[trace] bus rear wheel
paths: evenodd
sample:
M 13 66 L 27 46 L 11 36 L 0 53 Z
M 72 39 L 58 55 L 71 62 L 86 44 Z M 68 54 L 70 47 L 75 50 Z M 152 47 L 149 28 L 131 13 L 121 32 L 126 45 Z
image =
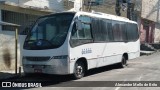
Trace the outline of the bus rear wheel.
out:
M 80 62 L 76 62 L 74 70 L 74 79 L 79 79 L 83 77 L 84 77 L 86 69 L 85 70 L 85 66 L 83 62 L 79 61 Z
M 121 64 L 120 62 L 120 67 L 123 68 L 127 67 L 127 59 L 123 56 L 122 55 Z

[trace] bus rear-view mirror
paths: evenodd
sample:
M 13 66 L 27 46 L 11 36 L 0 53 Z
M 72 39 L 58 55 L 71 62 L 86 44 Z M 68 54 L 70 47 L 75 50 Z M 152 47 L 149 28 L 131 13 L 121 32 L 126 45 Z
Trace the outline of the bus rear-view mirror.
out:
M 78 30 L 82 30 L 82 22 L 80 20 L 76 20 L 76 29 Z

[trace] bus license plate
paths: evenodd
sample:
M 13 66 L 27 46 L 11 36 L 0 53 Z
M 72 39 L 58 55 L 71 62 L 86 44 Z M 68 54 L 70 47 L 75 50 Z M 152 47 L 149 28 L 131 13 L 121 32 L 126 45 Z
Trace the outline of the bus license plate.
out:
M 34 69 L 34 72 L 37 73 L 42 73 L 42 69 Z

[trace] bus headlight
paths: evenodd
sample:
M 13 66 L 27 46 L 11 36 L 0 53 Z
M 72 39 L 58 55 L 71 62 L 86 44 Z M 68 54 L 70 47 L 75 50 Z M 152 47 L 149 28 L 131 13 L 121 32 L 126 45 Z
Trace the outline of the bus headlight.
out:
M 52 59 L 67 59 L 68 57 L 68 55 L 64 55 L 60 56 L 53 56 Z

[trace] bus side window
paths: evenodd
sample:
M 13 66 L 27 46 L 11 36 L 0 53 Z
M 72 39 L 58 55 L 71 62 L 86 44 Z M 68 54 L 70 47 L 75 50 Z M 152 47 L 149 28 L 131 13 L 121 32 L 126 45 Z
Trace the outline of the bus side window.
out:
M 81 44 L 89 43 L 93 41 L 92 39 L 91 28 L 91 22 L 90 24 L 91 19 L 90 21 L 91 18 L 86 16 L 80 16 L 79 20 L 80 19 L 82 23 L 82 30 L 77 30 L 76 27 L 76 23 L 74 23 L 73 28 L 71 34 L 71 42 L 72 46 L 83 45 Z
M 107 41 L 113 41 L 113 37 L 112 24 L 111 20 L 105 20 L 106 26 L 106 30 L 108 34 Z
M 78 39 L 78 34 L 77 36 L 78 32 L 77 34 L 78 31 L 76 29 L 76 24 L 74 22 L 73 28 L 71 34 L 71 39 Z
M 135 41 L 139 38 L 138 29 L 137 25 L 132 23 L 128 23 L 127 31 L 127 35 L 128 41 Z
M 113 41 L 113 35 L 112 28 L 112 24 L 111 20 L 107 19 L 100 19 L 94 18 L 92 21 L 92 31 L 94 39 L 94 42 L 98 42 L 102 43 L 106 42 Z
M 118 22 L 113 20 L 112 23 L 112 27 L 113 33 L 114 41 L 118 41 L 117 42 L 121 39 L 120 38 L 119 32 L 120 34 L 119 29 L 119 23 Z
M 125 26 L 126 28 L 126 23 L 125 23 L 121 21 L 114 21 L 113 19 L 112 24 L 113 31 L 114 41 L 119 42 L 125 42 L 127 37 L 126 36 L 126 30 Z

